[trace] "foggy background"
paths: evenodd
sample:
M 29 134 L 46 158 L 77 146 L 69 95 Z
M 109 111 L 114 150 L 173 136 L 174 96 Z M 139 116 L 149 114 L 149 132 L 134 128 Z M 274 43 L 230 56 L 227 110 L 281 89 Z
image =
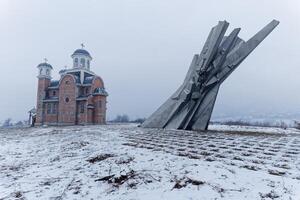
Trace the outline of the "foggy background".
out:
M 1 95 L 0 112 L 0 121 L 10 117 L 16 120 L 28 119 L 27 111 L 36 105 L 37 75 L 38 71 L 36 67 L 45 57 L 54 68 L 53 73 L 55 79 L 59 78 L 58 71 L 66 65 L 72 68 L 72 60 L 70 56 L 83 42 L 92 56 L 91 70 L 104 79 L 106 89 L 109 93 L 108 102 L 108 118 L 112 119 L 118 114 L 127 114 L 132 118 L 148 116 L 164 102 L 181 84 L 194 54 L 200 52 L 211 28 L 217 24 L 219 20 L 226 20 L 231 23 L 227 33 L 236 27 L 242 27 L 240 37 L 247 40 L 273 19 L 280 20 L 280 24 L 222 85 L 219 93 L 214 111 L 213 118 L 228 116 L 250 116 L 261 115 L 294 114 L 300 113 L 300 40 L 299 19 L 300 0 L 250 0 L 246 1 L 236 0 L 221 1 L 217 0 L 202 1 L 196 0 L 143 0 L 114 0 L 110 1 L 90 0 L 25 0 L 0 0 L 0 67 L 1 71 L 0 86 Z

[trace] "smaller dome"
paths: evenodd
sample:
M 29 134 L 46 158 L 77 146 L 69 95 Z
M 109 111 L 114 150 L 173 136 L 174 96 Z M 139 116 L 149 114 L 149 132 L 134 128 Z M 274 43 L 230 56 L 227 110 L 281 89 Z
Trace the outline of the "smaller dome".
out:
M 63 69 L 59 71 L 59 74 L 63 74 L 68 70 L 65 69 Z
M 108 94 L 105 89 L 106 88 L 101 87 L 103 88 L 95 88 L 93 95 L 97 95 L 108 96 Z
M 91 57 L 90 53 L 88 51 L 84 49 L 78 49 L 76 50 L 75 50 L 73 54 L 72 55 L 72 56 L 77 55 L 85 55 Z
M 37 66 L 38 68 L 41 67 L 48 67 L 52 69 L 54 68 L 48 63 L 44 62 L 42 63 L 41 63 Z
M 49 87 L 58 87 L 59 85 L 59 81 L 57 80 L 52 80 L 50 83 Z

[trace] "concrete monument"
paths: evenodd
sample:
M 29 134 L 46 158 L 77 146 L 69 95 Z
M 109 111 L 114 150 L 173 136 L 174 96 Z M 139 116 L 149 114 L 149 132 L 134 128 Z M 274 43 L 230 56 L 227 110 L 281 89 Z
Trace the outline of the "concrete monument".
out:
M 147 128 L 183 129 L 186 130 L 206 130 L 208 126 L 216 99 L 220 86 L 223 82 L 242 62 L 275 28 L 279 23 L 278 21 L 274 20 L 266 26 L 250 39 L 246 42 L 238 37 L 241 28 L 236 28 L 227 36 L 224 35 L 229 25 L 229 23 L 225 21 L 220 21 L 217 26 L 213 27 L 203 48 L 201 53 L 194 56 L 186 76 L 183 83 L 172 96 L 151 115 L 142 125 L 142 127 Z

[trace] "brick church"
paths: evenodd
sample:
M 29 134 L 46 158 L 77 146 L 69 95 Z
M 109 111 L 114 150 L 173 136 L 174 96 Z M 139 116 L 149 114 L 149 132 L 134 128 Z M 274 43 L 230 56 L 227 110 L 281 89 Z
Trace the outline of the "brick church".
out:
M 82 48 L 83 49 L 77 49 L 71 56 L 73 60 L 73 67 L 70 69 L 64 69 L 59 72 L 60 76 L 60 80 L 52 80 L 51 73 L 53 68 L 47 61 L 38 65 L 37 67 L 39 71 L 38 78 L 37 102 L 36 113 L 36 125 L 72 125 L 83 124 L 81 125 L 90 124 L 105 124 L 106 120 L 106 98 L 108 94 L 105 90 L 104 83 L 100 76 L 97 75 L 93 72 L 90 69 L 92 58 L 89 52 Z

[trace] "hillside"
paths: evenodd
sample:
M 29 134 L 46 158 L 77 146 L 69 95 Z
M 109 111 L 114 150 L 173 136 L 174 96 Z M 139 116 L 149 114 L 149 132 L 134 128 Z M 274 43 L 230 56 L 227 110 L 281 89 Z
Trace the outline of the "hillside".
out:
M 281 130 L 268 128 L 268 131 L 252 127 L 245 128 L 213 125 L 210 132 L 172 131 L 137 128 L 135 124 L 123 125 L 91 126 L 57 127 L 16 129 L 0 129 L 0 199 L 117 199 L 238 199 L 300 199 L 300 135 L 293 129 Z

